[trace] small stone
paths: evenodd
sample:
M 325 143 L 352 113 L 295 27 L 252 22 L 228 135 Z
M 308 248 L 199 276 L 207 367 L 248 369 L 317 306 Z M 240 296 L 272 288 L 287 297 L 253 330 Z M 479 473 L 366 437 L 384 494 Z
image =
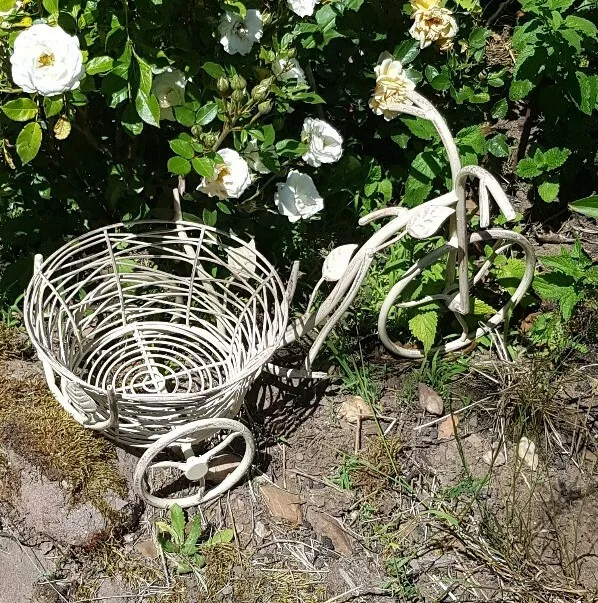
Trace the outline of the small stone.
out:
M 136 537 L 137 536 L 133 533 L 127 533 L 129 534 L 125 534 L 125 536 L 123 538 L 124 543 L 129 544 L 133 543 Z
M 490 450 L 485 452 L 482 458 L 485 463 L 492 466 L 497 467 L 504 465 L 507 462 L 502 451 L 494 451 Z
M 257 537 L 261 539 L 264 539 L 271 534 L 271 530 L 261 521 L 257 521 L 255 525 L 254 531 Z
M 156 559 L 158 556 L 158 551 L 153 541 L 148 539 L 146 540 L 141 540 L 136 543 L 134 548 L 141 556 L 150 559 Z
M 444 409 L 444 403 L 442 397 L 432 388 L 420 382 L 418 387 L 419 393 L 419 401 L 421 408 L 430 414 L 438 416 L 442 416 Z
M 237 506 L 239 510 L 244 510 L 245 508 L 245 502 L 242 498 L 238 498 L 237 501 Z
M 517 449 L 517 453 L 520 459 L 521 459 L 534 471 L 538 468 L 539 460 L 538 456 L 535 451 L 536 447 L 534 442 L 523 436 L 520 440 Z
M 351 424 L 357 424 L 359 418 L 364 419 L 371 418 L 373 415 L 370 407 L 361 396 L 354 395 L 346 399 L 339 407 L 338 414 L 341 419 Z
M 460 420 L 458 416 L 454 415 L 450 415 L 438 424 L 438 429 L 437 440 L 449 440 L 454 437 L 455 431 L 458 425 Z
M 304 454 L 302 453 L 298 453 L 295 455 L 295 459 L 298 461 L 303 461 L 304 459 Z
M 589 464 L 595 464 L 598 460 L 598 456 L 593 452 L 589 450 L 586 450 L 585 453 L 584 457 L 584 461 Z

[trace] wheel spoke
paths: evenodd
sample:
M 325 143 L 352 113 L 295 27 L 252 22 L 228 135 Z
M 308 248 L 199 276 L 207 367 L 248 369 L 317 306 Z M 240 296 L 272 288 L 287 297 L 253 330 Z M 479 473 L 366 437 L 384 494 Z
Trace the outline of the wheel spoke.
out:
M 177 469 L 180 471 L 184 471 L 186 466 L 185 463 L 176 462 L 172 461 L 163 461 L 152 464 L 150 468 L 155 469 L 172 468 Z
M 239 432 L 232 432 L 221 442 L 217 445 L 212 448 L 199 457 L 196 458 L 202 462 L 207 463 L 212 457 L 216 455 L 230 445 L 233 440 L 241 435 Z
M 411 308 L 416 307 L 427 304 L 431 302 L 438 301 L 442 301 L 446 303 L 451 297 L 445 293 L 439 294 L 429 295 L 417 300 L 402 302 L 393 304 L 399 308 Z

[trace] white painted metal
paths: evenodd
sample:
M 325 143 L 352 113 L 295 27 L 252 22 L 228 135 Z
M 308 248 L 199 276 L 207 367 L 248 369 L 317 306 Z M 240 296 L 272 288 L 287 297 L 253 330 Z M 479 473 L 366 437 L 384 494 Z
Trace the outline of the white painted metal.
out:
M 401 111 L 432 121 L 446 150 L 451 172 L 452 190 L 413 209 L 392 206 L 362 217 L 360 224 L 390 218 L 363 246 L 346 245 L 330 253 L 304 315 L 288 325 L 290 301 L 297 281 L 298 265 L 294 265 L 286 290 L 272 265 L 256 250 L 255 245 L 210 227 L 181 221 L 179 200 L 185 183 L 175 190 L 175 221 L 144 221 L 108 226 L 74 239 L 45 260 L 36 257 L 35 272 L 25 296 L 25 326 L 43 364 L 48 385 L 59 402 L 83 426 L 101 431 L 122 445 L 147 448 L 138 465 L 134 478 L 136 492 L 154 506 L 167 507 L 176 502 L 186 507 L 213 499 L 235 484 L 251 466 L 255 447 L 249 430 L 234 419 L 251 384 L 263 369 L 287 377 L 324 377 L 310 369 L 324 341 L 356 297 L 375 255 L 404 237 L 429 238 L 448 222 L 447 243 L 419 260 L 389 292 L 381 308 L 378 325 L 381 341 L 390 351 L 409 358 L 423 358 L 422 350 L 390 340 L 386 326 L 392 307 L 411 308 L 432 302 L 444 303 L 461 324 L 462 332 L 441 347 L 445 351 L 457 351 L 497 326 L 530 287 L 536 261 L 532 247 L 523 236 L 501 228 L 468 234 L 465 204 L 467 178 L 478 179 L 481 228 L 490 225 L 491 197 L 508 221 L 516 214 L 498 182 L 480 166 L 461 166 L 458 150 L 444 120 L 431 104 L 415 91 Z M 487 275 L 494 257 L 507 252 L 517 247 L 525 259 L 525 274 L 507 303 L 472 334 L 462 317 L 469 313 L 470 289 Z M 175 469 L 201 486 L 195 494 L 176 499 L 159 497 L 149 491 L 146 478 L 152 467 Z M 245 454 L 236 469 L 211 491 L 204 488 L 210 460 L 239 436 L 245 441 Z M 445 262 L 446 285 L 442 294 L 400 302 L 402 291 L 436 260 Z M 319 328 L 302 368 L 290 369 L 268 364 L 273 353 Z M 469 245 L 476 243 L 493 246 L 493 255 L 469 277 Z M 177 445 L 185 452 L 186 462 L 153 461 L 163 449 Z M 314 309 L 317 290 L 327 282 L 334 283 L 331 293 Z M 196 456 L 190 446 L 201 442 L 204 452 Z M 230 433 L 222 440 L 221 431 Z

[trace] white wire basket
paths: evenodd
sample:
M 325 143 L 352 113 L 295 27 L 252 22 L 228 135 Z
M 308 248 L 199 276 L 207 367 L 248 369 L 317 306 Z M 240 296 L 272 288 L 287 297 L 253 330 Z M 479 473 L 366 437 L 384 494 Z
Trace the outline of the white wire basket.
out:
M 42 362 L 50 388 L 63 407 L 84 426 L 101 432 L 124 446 L 146 447 L 180 427 L 186 432 L 171 443 L 197 442 L 197 434 L 184 427 L 201 420 L 200 438 L 206 440 L 219 429 L 209 427 L 210 419 L 229 419 L 237 415 L 248 388 L 282 342 L 288 320 L 288 294 L 273 266 L 252 245 L 209 226 L 183 222 L 142 221 L 105 227 L 74 239 L 42 262 L 39 256 L 25 299 L 25 326 Z M 231 430 L 248 438 L 241 423 L 231 422 Z

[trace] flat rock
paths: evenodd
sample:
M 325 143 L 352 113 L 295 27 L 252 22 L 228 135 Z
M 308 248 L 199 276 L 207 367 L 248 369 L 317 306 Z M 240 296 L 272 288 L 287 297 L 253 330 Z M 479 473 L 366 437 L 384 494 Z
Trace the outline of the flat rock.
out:
M 11 538 L 0 538 L 0 603 L 17 603 L 29 601 L 35 601 L 41 603 L 40 597 L 34 596 L 36 583 L 47 573 L 51 573 L 53 569 L 52 563 L 33 550 L 22 546 Z

